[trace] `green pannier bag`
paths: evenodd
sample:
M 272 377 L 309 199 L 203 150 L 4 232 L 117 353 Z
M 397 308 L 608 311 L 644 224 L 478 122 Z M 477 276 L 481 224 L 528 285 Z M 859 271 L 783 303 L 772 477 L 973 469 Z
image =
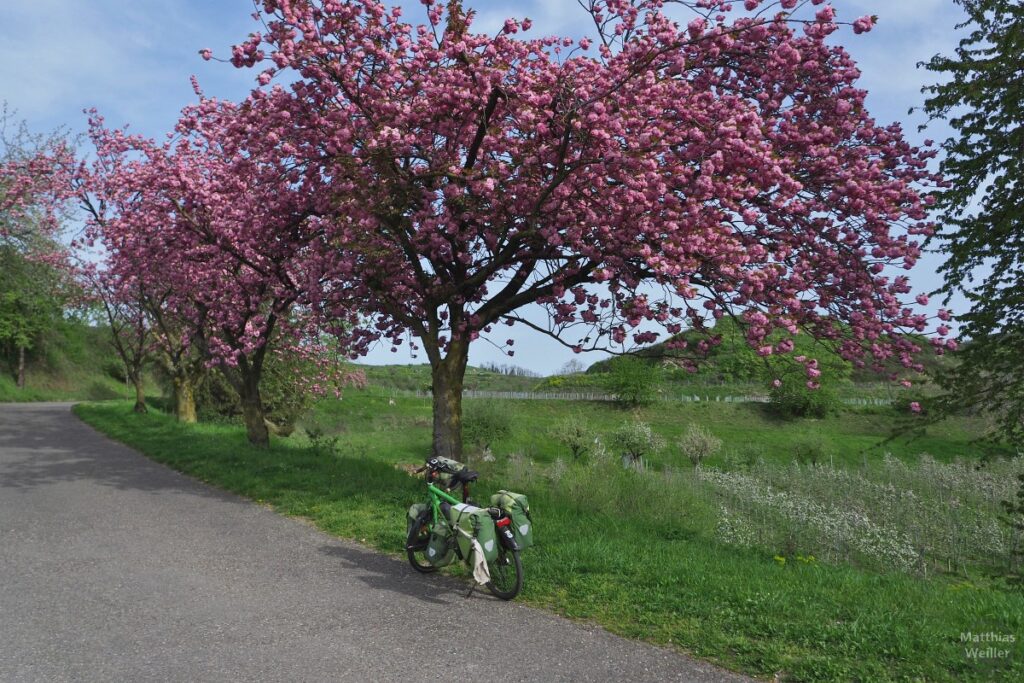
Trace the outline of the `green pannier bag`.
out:
M 490 562 L 497 558 L 498 550 L 498 541 L 494 521 L 487 510 L 463 503 L 451 506 L 449 514 L 452 524 L 456 529 L 456 540 L 463 558 L 468 560 L 472 551 L 472 539 L 476 539 L 483 550 L 485 559 Z
M 429 542 L 425 553 L 427 560 L 432 566 L 441 567 L 448 565 L 455 559 L 454 545 L 450 530 L 443 520 L 439 520 L 431 530 Z
M 524 549 L 533 545 L 533 529 L 528 500 L 526 496 L 522 494 L 501 490 L 490 498 L 490 506 L 499 508 L 508 514 L 512 521 L 512 529 L 515 540 L 520 549 Z
M 429 510 L 430 508 L 429 504 L 423 503 L 418 503 L 411 506 L 408 511 L 407 518 L 407 537 L 411 534 L 414 527 L 418 522 L 420 515 Z

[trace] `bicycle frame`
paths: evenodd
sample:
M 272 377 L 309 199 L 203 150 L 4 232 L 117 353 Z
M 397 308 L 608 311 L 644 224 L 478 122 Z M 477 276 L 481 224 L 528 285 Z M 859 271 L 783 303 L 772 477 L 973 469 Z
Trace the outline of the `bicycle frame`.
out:
M 463 502 L 446 492 L 432 484 L 427 484 L 432 513 L 432 524 L 437 522 L 439 518 L 444 518 L 440 510 L 440 503 L 444 501 L 454 505 L 459 504 Z M 447 524 L 447 519 L 444 520 Z

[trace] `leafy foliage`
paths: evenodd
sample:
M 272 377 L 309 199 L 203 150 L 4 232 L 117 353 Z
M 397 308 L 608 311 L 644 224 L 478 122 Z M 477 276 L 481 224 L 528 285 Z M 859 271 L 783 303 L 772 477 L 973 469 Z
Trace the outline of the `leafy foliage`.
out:
M 482 450 L 489 450 L 493 444 L 509 435 L 512 429 L 512 420 L 509 411 L 497 401 L 486 400 L 472 403 L 466 408 L 463 420 L 464 434 L 469 442 Z
M 769 405 L 771 411 L 776 415 L 785 419 L 808 418 L 822 418 L 834 412 L 838 406 L 838 400 L 834 392 L 831 388 L 824 386 L 814 389 L 809 388 L 803 378 L 793 377 L 788 377 L 781 380 L 778 385 L 771 388 Z
M 53 326 L 62 316 L 64 295 L 63 278 L 54 268 L 21 252 L 11 245 L 0 245 L 0 344 L 8 354 L 20 350 L 28 350 L 34 347 L 42 334 Z
M 313 360 L 288 348 L 271 348 L 262 372 L 259 388 L 266 419 L 272 426 L 275 433 L 286 437 L 293 431 L 297 421 L 307 412 L 315 398 L 321 395 L 322 391 L 311 391 L 309 379 L 320 375 Z M 197 409 L 202 419 L 217 421 L 227 419 L 232 420 L 242 415 L 241 400 L 237 391 L 221 372 L 210 372 L 197 393 Z
M 641 462 L 645 458 L 663 449 L 665 445 L 664 439 L 652 429 L 649 423 L 636 420 L 625 420 L 610 436 L 610 442 L 612 446 L 618 448 L 629 461 L 636 464 Z
M 967 33 L 951 56 L 935 55 L 925 66 L 947 80 L 926 89 L 925 111 L 935 118 L 945 118 L 956 133 L 942 144 L 946 155 L 940 169 L 950 185 L 938 195 L 938 206 L 943 212 L 945 230 L 940 234 L 947 260 L 943 267 L 946 294 L 963 293 L 972 305 L 969 312 L 959 317 L 961 333 L 972 341 L 959 356 L 960 364 L 943 379 L 946 410 L 973 407 L 994 414 L 998 433 L 1018 443 L 1024 435 L 1024 332 L 1024 214 L 1019 207 L 1024 206 L 1024 153 L 1021 142 L 1024 131 L 1024 105 L 1020 85 L 1020 59 L 1024 49 L 1024 9 L 1017 0 L 957 0 L 967 14 Z
M 648 405 L 655 399 L 660 372 L 657 366 L 645 360 L 632 356 L 624 356 L 613 360 L 610 364 L 608 374 L 603 379 L 604 388 L 623 406 L 632 407 Z
M 596 435 L 582 415 L 572 414 L 562 419 L 553 426 L 549 432 L 552 439 L 569 449 L 573 461 L 582 461 L 586 459 L 589 452 L 594 447 Z

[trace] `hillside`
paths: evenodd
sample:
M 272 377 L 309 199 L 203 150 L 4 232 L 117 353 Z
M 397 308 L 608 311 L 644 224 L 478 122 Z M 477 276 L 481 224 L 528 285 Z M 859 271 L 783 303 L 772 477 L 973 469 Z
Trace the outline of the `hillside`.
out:
M 124 398 L 126 394 L 123 369 L 107 338 L 109 333 L 105 328 L 90 326 L 76 320 L 63 320 L 44 334 L 36 348 L 28 354 L 26 366 L 26 383 L 23 389 L 18 388 L 15 381 L 16 365 L 13 353 L 0 355 L 0 402 L 44 401 L 49 400 L 100 400 Z

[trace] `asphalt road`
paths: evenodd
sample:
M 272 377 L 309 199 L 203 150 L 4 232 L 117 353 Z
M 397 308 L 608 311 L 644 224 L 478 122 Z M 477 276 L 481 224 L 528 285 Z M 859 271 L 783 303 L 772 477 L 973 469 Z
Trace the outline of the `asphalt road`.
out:
M 628 640 L 518 604 L 500 602 L 479 591 L 467 600 L 465 584 L 450 578 L 420 576 L 402 562 L 327 535 L 307 525 L 192 480 L 103 437 L 77 420 L 66 404 L 0 405 L 0 681 L 474 681 L 733 681 L 741 678 L 672 652 Z

